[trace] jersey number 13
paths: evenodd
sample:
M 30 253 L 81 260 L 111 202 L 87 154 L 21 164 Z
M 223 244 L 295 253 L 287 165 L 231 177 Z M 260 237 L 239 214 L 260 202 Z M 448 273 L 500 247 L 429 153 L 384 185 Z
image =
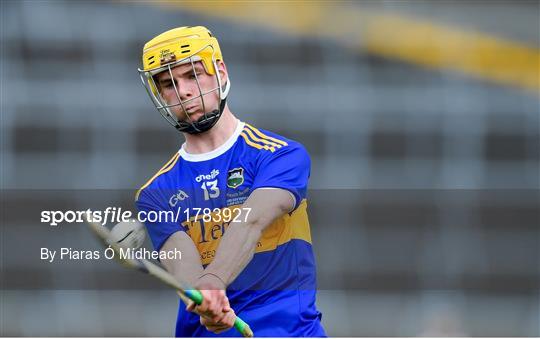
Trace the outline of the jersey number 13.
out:
M 212 181 L 207 181 L 202 183 L 201 188 L 203 189 L 204 193 L 204 199 L 207 200 L 211 199 L 216 198 L 219 196 L 220 192 L 218 185 L 217 187 L 218 180 L 214 180 Z

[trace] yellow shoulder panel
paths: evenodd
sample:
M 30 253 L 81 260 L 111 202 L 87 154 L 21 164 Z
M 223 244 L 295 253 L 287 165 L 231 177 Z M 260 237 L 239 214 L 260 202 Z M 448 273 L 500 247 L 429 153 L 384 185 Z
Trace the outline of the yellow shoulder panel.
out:
M 247 129 L 251 130 L 252 131 L 260 137 L 264 139 L 269 140 L 273 142 L 281 145 L 285 146 L 289 145 L 284 141 L 280 140 L 264 134 L 261 131 L 254 127 L 249 124 L 246 123 L 245 125 Z
M 270 146 L 263 144 L 256 143 L 250 140 L 244 130 L 240 135 L 244 138 L 245 141 L 248 145 L 258 149 L 263 149 L 271 151 L 269 152 L 273 152 L 275 151 L 275 147 Z
M 267 146 L 280 148 L 283 146 L 282 145 L 271 141 L 267 139 L 256 137 L 258 136 L 254 135 L 253 131 L 246 127 L 242 133 L 244 133 L 250 137 L 250 139 L 256 142 L 260 143 L 264 145 L 269 145 Z
M 312 243 L 309 221 L 307 213 L 307 200 L 303 198 L 303 200 L 297 209 L 291 214 L 285 214 L 277 219 L 263 231 L 255 252 L 257 253 L 275 250 L 279 246 L 284 244 L 294 239 L 304 240 L 310 244 Z

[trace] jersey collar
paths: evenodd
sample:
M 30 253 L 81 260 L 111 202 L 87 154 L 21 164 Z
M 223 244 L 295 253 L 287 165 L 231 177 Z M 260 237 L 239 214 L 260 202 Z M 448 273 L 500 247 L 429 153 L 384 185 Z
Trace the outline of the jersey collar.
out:
M 194 162 L 198 162 L 210 160 L 215 158 L 223 154 L 227 151 L 234 145 L 240 134 L 244 128 L 245 124 L 244 122 L 238 120 L 237 126 L 234 132 L 229 139 L 217 148 L 209 152 L 204 153 L 194 154 L 186 152 L 185 147 L 185 142 L 181 147 L 179 151 L 178 151 L 182 159 L 187 161 Z

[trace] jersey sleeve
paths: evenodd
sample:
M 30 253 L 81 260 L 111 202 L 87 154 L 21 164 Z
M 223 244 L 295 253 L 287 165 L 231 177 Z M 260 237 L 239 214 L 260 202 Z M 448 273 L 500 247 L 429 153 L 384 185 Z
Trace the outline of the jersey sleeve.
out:
M 258 170 L 252 186 L 252 190 L 260 188 L 280 188 L 291 192 L 295 199 L 295 209 L 299 206 L 302 200 L 306 197 L 308 181 L 310 174 L 310 158 L 305 148 L 300 143 L 291 143 L 287 146 L 279 149 L 274 152 L 265 152 L 258 162 Z
M 136 202 L 137 209 L 138 209 L 140 218 L 148 219 L 152 220 L 161 218 L 161 220 L 154 222 L 143 220 L 147 229 L 150 238 L 155 250 L 159 251 L 168 238 L 173 234 L 179 231 L 186 232 L 186 228 L 179 222 L 175 222 L 174 218 L 177 212 L 169 207 L 166 200 L 161 197 L 155 192 L 149 192 L 147 188 L 140 195 Z M 155 217 L 153 216 L 161 216 L 162 217 Z

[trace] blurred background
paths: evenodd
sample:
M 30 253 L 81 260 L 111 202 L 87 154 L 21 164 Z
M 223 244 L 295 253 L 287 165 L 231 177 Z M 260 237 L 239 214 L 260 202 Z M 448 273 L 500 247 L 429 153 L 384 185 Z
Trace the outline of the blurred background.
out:
M 206 25 L 218 37 L 232 80 L 229 108 L 241 119 L 304 143 L 312 157 L 310 218 L 319 274 L 319 306 L 329 336 L 540 336 L 540 149 L 539 90 L 540 64 L 539 1 L 397 1 L 307 2 L 35 1 L 1 1 L 1 257 L 2 288 L 0 324 L 2 336 L 173 336 L 177 302 L 175 294 L 137 273 L 108 262 L 47 263 L 39 260 L 40 247 L 100 248 L 82 225 L 61 225 L 55 228 L 39 223 L 39 210 L 121 205 L 133 210 L 132 194 L 180 147 L 183 138 L 161 118 L 147 97 L 137 74 L 143 43 L 173 26 Z

